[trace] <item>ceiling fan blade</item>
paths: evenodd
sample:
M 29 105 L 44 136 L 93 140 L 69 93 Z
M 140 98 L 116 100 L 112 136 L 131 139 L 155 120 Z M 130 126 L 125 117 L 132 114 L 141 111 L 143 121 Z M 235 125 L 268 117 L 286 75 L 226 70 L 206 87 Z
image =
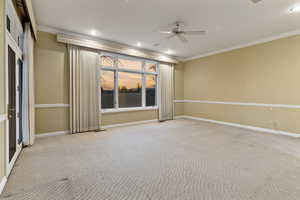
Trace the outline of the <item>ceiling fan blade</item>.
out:
M 185 43 L 189 42 L 188 41 L 185 37 L 184 35 L 180 34 L 176 34 L 176 37 L 181 41 Z
M 168 40 L 176 36 L 177 35 L 173 34 L 167 37 L 164 38 L 167 40 Z
M 161 34 L 172 34 L 172 32 L 170 31 L 160 31 Z
M 184 34 L 187 35 L 205 35 L 206 33 L 206 31 L 185 31 Z
M 257 3 L 263 0 L 250 0 L 254 3 Z

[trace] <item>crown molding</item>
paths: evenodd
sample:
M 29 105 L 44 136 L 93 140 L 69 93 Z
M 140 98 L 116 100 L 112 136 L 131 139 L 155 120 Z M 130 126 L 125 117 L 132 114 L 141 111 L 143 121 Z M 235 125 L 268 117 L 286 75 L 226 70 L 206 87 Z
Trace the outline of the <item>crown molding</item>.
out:
M 275 36 L 268 37 L 250 42 L 238 45 L 232 47 L 226 48 L 219 50 L 213 51 L 190 57 L 179 60 L 184 62 L 193 60 L 205 57 L 223 53 L 247 47 L 253 46 L 259 44 L 270 42 L 276 40 L 285 38 L 293 36 L 298 35 L 300 34 L 300 29 L 294 31 L 282 33 L 278 35 L 273 35 Z
M 180 62 L 181 58 L 177 57 L 178 56 L 167 55 L 158 51 L 147 49 L 139 48 L 115 41 L 108 40 L 97 37 L 93 37 L 85 34 L 81 34 L 73 32 L 55 28 L 46 26 L 38 25 L 38 30 L 49 33 L 56 34 L 58 42 L 76 45 L 94 49 L 104 50 L 105 51 L 123 54 L 131 56 L 144 58 L 158 61 L 168 63 L 172 63 L 176 64 Z
M 25 0 L 23 1 L 25 4 L 25 9 L 28 15 L 28 17 L 30 21 L 30 23 L 35 39 L 37 39 L 37 27 L 35 15 L 32 3 L 32 0 Z
M 272 36 L 261 39 L 246 43 L 227 48 L 222 49 L 205 53 L 198 55 L 190 57 L 182 58 L 177 58 L 179 61 L 184 62 L 193 60 L 201 58 L 219 54 L 235 50 L 260 44 L 270 42 L 276 40 L 285 38 L 297 35 L 300 35 L 300 29 L 293 31 L 287 32 Z M 58 29 L 51 27 L 40 25 L 37 26 L 37 27 L 39 31 L 47 32 L 49 33 L 56 34 L 60 33 L 67 34 L 71 34 L 75 36 L 82 36 L 84 35 L 80 34 L 64 30 Z M 88 36 L 86 36 L 90 38 L 92 37 Z
M 50 27 L 41 25 L 38 25 L 37 27 L 38 31 L 40 31 L 50 33 L 55 34 L 63 32 L 65 32 L 65 31 Z

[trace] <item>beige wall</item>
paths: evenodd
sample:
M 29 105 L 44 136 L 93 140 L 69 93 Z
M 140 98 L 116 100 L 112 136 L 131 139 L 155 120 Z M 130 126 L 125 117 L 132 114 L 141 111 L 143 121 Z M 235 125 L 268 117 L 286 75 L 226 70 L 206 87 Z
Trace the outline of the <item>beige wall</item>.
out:
M 56 42 L 56 36 L 52 34 L 42 32 L 38 32 L 38 41 L 35 44 L 35 53 L 34 57 L 35 65 L 35 104 L 69 104 L 69 88 L 68 79 L 69 75 L 67 59 L 67 49 L 66 45 Z M 64 108 L 36 108 L 36 134 L 43 133 L 69 130 L 69 125 L 68 108 Z
M 298 93 L 300 68 L 300 57 L 298 53 L 300 49 L 300 35 L 271 42 L 194 60 L 178 64 L 175 68 L 175 99 L 222 101 L 262 103 L 269 104 L 300 104 L 300 93 Z M 300 132 L 297 122 L 300 114 L 298 109 L 275 109 L 244 106 L 189 103 L 175 103 L 175 115 L 188 115 L 261 127 L 270 128 L 294 132 Z M 65 45 L 57 43 L 54 35 L 47 33 L 39 32 L 39 39 L 36 44 L 35 53 L 36 104 L 68 104 L 68 80 L 67 49 Z M 39 108 L 36 115 L 37 133 L 60 131 L 69 128 L 68 108 Z M 156 118 L 156 111 L 139 111 L 124 113 L 104 114 L 102 119 L 104 125 L 141 120 L 150 120 Z M 52 117 L 60 115 L 56 118 Z
M 67 46 L 56 42 L 56 36 L 52 34 L 43 32 L 38 32 L 38 40 L 35 45 L 35 82 L 36 96 L 35 98 L 36 104 L 69 104 L 69 86 L 68 82 L 69 78 L 67 51 Z M 36 134 L 69 130 L 69 108 L 36 108 Z M 157 119 L 157 111 L 138 111 L 136 112 L 114 113 L 102 115 L 102 121 L 103 125 L 109 125 L 119 123 L 124 123 L 136 121 Z M 181 63 L 175 67 L 175 95 L 177 99 L 183 97 L 183 68 Z M 183 114 L 183 105 L 181 104 L 175 106 L 176 110 L 176 114 L 181 115 Z
M 5 0 L 0 0 L 0 115 L 2 115 L 6 113 L 5 104 L 5 66 L 4 68 L 5 48 L 4 46 L 5 42 L 5 36 L 4 17 L 5 17 L 4 13 L 4 4 Z M 5 127 L 5 123 L 4 121 L 0 121 L 0 182 L 5 174 L 5 159 L 4 161 L 5 155 Z
M 69 130 L 69 109 L 68 107 L 62 108 L 57 107 L 59 108 L 42 108 L 36 109 L 36 132 L 37 134 L 42 133 L 46 133 L 60 131 L 65 131 Z
M 185 63 L 184 72 L 184 98 L 188 100 L 200 100 L 219 101 L 242 102 L 260 103 L 269 104 L 291 104 L 300 105 L 300 36 L 295 36 L 258 45 L 190 61 Z M 184 114 L 199 117 L 260 127 L 300 133 L 300 109 L 272 108 L 266 108 L 249 106 L 227 105 L 188 103 L 184 103 Z
M 135 111 L 129 112 L 111 113 L 107 113 L 102 115 L 102 124 L 103 126 L 108 125 L 123 123 L 133 122 L 140 121 L 151 120 L 158 119 L 158 114 L 156 110 L 150 110 L 146 111 Z
M 56 42 L 56 37 L 52 34 L 41 32 L 39 32 L 39 36 L 37 41 L 35 44 L 35 86 L 36 96 L 35 98 L 36 104 L 69 104 L 69 97 L 68 79 L 69 75 L 68 66 L 68 60 L 67 49 L 66 45 Z
M 0 145 L 1 143 L 0 150 L 0 183 L 2 179 L 5 175 L 5 146 L 6 148 L 4 133 L 5 135 L 5 123 L 6 122 L 2 121 L 0 123 Z
M 175 64 L 174 73 L 175 71 L 174 75 L 175 95 L 174 95 L 175 100 L 180 100 L 184 99 L 184 64 L 182 63 L 180 63 L 176 65 Z M 174 107 L 175 111 L 174 110 L 175 116 L 179 116 L 184 114 L 184 104 L 182 103 L 174 103 Z

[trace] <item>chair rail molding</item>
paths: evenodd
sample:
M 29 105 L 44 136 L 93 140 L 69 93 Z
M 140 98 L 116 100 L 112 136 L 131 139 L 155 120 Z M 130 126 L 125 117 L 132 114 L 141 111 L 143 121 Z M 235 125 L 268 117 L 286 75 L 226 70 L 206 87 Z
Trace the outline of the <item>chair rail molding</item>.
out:
M 5 114 L 1 114 L 0 117 L 0 122 L 3 121 L 5 121 L 7 119 L 7 115 Z
M 174 103 L 194 103 L 211 104 L 216 104 L 231 105 L 248 106 L 264 107 L 281 108 L 289 108 L 300 109 L 300 105 L 282 104 L 266 104 L 262 103 L 240 102 L 219 101 L 215 101 L 199 100 L 174 100 Z
M 68 104 L 35 104 L 35 108 L 57 108 L 66 107 L 70 107 L 70 105 Z

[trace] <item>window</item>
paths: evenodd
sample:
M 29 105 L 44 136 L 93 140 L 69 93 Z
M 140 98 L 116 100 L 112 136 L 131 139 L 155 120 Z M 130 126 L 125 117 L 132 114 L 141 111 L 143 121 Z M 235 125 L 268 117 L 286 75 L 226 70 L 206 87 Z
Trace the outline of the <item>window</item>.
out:
M 113 67 L 114 66 L 114 62 L 113 57 L 109 56 L 101 56 L 100 63 L 101 61 L 101 66 L 106 67 Z
M 114 80 L 115 74 L 114 76 L 114 71 L 102 71 L 101 76 L 101 96 L 102 108 L 105 109 L 110 108 L 114 108 L 114 96 L 115 96 L 114 92 L 115 86 Z
M 156 104 L 156 76 L 152 75 L 146 75 L 146 106 L 155 106 Z
M 119 90 L 119 106 L 120 108 L 133 107 L 141 107 L 142 105 L 142 75 L 140 74 L 123 72 L 119 72 L 119 80 L 118 78 L 119 84 L 118 86 Z
M 156 62 L 124 56 L 111 54 L 105 54 L 100 56 L 101 71 L 101 75 L 100 79 L 101 83 L 101 108 L 105 110 L 106 109 L 119 109 L 142 108 L 157 107 L 157 75 L 158 77 L 157 68 L 158 64 Z
M 153 63 L 146 62 L 145 65 L 145 71 L 148 72 L 156 72 L 156 65 L 157 64 Z
M 137 71 L 141 71 L 142 69 L 142 62 L 137 60 L 133 60 L 121 58 L 119 58 L 118 61 L 118 68 L 121 69 L 133 70 Z

